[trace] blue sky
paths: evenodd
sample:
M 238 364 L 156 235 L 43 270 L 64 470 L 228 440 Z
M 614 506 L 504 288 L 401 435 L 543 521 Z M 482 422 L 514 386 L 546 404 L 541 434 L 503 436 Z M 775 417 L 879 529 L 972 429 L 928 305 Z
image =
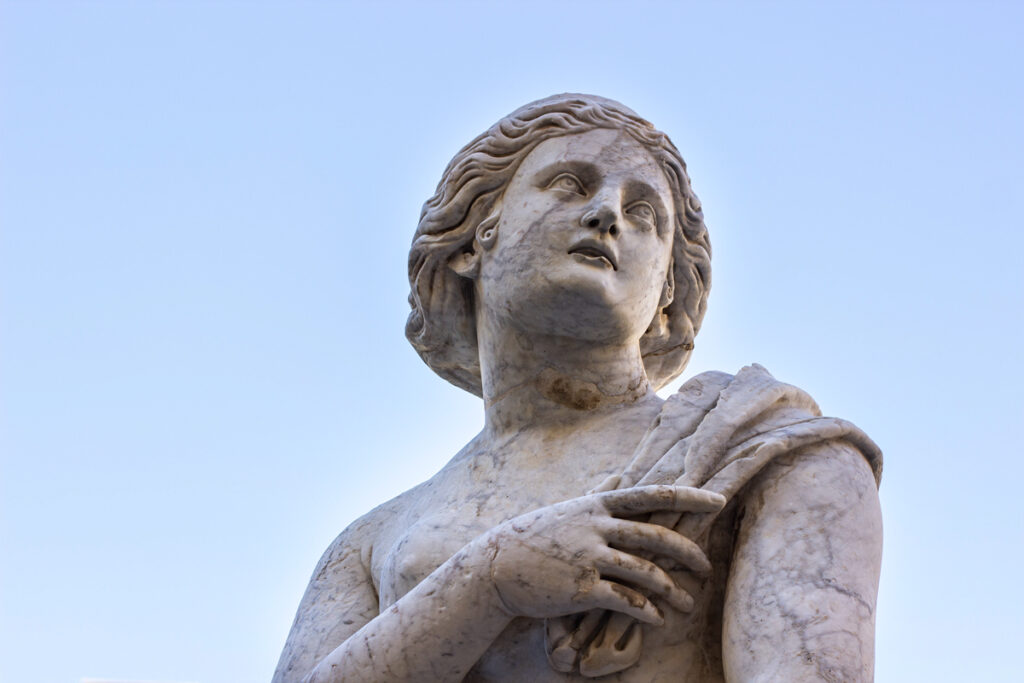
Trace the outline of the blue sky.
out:
M 457 148 L 520 104 L 557 92 L 592 92 L 623 101 L 668 133 L 684 153 L 715 247 L 709 311 L 687 374 L 760 362 L 780 378 L 809 390 L 827 413 L 851 419 L 875 438 L 887 455 L 881 491 L 886 539 L 877 633 L 877 681 L 1010 681 L 1022 633 L 1024 520 L 1019 504 L 1024 277 L 1021 272 L 1024 159 L 1024 11 L 1015 3 L 519 3 L 97 3 L 3 2 L 0 6 L 0 548 L 0 679 L 25 683 L 109 679 L 227 683 L 269 679 L 302 591 L 323 548 L 355 517 L 434 473 L 482 424 L 480 402 L 432 375 L 404 339 L 407 249 L 422 205 Z

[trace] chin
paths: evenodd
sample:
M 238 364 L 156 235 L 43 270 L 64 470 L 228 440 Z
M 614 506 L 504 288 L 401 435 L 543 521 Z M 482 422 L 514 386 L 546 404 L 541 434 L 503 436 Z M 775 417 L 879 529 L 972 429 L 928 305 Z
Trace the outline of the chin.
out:
M 541 287 L 519 287 L 507 301 L 504 308 L 513 318 L 517 326 L 535 333 L 559 336 L 604 343 L 622 343 L 639 339 L 647 328 L 655 312 L 645 318 L 637 312 L 645 307 L 616 291 L 608 279 L 586 277 L 574 278 L 555 281 L 545 278 Z

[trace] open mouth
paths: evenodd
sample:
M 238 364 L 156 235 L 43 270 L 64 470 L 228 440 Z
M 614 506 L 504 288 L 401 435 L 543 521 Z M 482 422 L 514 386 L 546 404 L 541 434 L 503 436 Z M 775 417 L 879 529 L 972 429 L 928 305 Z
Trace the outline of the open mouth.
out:
M 606 251 L 597 245 L 591 244 L 581 244 L 572 248 L 567 252 L 571 255 L 581 256 L 583 261 L 597 264 L 617 270 L 617 267 L 612 256 Z

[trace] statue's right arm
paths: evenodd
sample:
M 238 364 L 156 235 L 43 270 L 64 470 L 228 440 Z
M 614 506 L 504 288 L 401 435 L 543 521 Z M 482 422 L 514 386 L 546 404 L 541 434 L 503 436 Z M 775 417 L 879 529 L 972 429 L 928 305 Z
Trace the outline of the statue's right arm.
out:
M 410 681 L 461 681 L 515 617 L 545 618 L 597 609 L 611 609 L 647 623 L 663 623 L 660 611 L 645 595 L 660 597 L 678 609 L 689 610 L 694 602 L 661 568 L 643 557 L 648 553 L 667 556 L 688 567 L 705 571 L 711 566 L 698 546 L 678 533 L 656 525 L 624 519 L 653 511 L 704 512 L 720 510 L 725 499 L 714 493 L 678 486 L 651 486 L 596 493 L 544 507 L 502 523 L 470 542 L 390 607 L 380 613 L 368 566 L 368 523 L 352 525 L 325 553 L 305 594 L 274 677 L 274 683 L 312 683 Z
M 470 543 L 396 603 L 379 614 L 377 595 L 368 570 L 369 545 L 360 545 L 359 530 L 351 528 L 338 537 L 320 561 L 303 598 L 272 682 L 277 683 L 324 683 L 328 681 L 460 681 L 512 618 L 502 607 L 489 578 L 488 565 Z

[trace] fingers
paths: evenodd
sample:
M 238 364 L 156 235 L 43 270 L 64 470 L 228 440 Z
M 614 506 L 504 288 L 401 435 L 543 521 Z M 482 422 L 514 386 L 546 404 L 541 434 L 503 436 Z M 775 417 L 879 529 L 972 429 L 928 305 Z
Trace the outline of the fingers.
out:
M 546 648 L 551 666 L 557 671 L 564 673 L 571 673 L 575 668 L 580 649 L 605 612 L 601 610 L 591 610 L 582 616 L 575 614 L 564 617 L 550 618 L 545 621 L 546 635 Z M 587 625 L 588 620 L 593 617 L 593 624 Z M 586 633 L 584 637 L 580 632 Z
M 659 432 L 657 426 L 660 422 L 660 417 L 656 422 L 655 426 L 648 430 L 635 451 L 631 461 L 622 474 L 621 483 L 623 487 L 630 487 L 635 485 L 658 460 L 668 446 L 664 446 L 658 438 Z
M 679 611 L 690 612 L 694 606 L 694 600 L 687 592 L 679 588 L 665 571 L 652 562 L 612 548 L 606 548 L 594 562 L 603 577 L 611 577 L 643 589 L 652 594 L 663 598 Z
M 675 529 L 682 516 L 681 513 L 671 512 L 660 512 L 652 514 L 647 521 L 648 523 L 671 529 Z
M 588 492 L 588 494 L 597 493 L 614 490 L 618 488 L 621 479 L 621 475 L 613 474 L 608 477 L 595 487 Z
M 644 596 L 635 590 L 611 581 L 601 580 L 594 585 L 589 592 L 588 597 L 593 606 L 623 613 L 643 622 L 661 626 L 664 622 L 664 617 L 659 609 Z
M 695 488 L 669 485 L 658 485 L 615 490 L 597 494 L 611 514 L 626 516 L 663 511 L 686 512 L 718 512 L 726 502 L 724 497 L 716 493 Z
M 671 447 L 647 472 L 635 486 L 645 486 L 654 484 L 673 483 L 681 476 L 684 470 L 685 457 L 688 451 L 689 439 L 684 439 Z
M 579 673 L 586 678 L 594 678 L 621 671 L 636 663 L 642 654 L 643 636 L 639 623 L 627 615 L 620 613 L 612 613 L 609 619 L 581 653 L 579 664 Z
M 697 543 L 673 530 L 655 524 L 615 519 L 610 519 L 602 525 L 602 531 L 608 544 L 627 550 L 645 552 L 655 556 L 662 556 L 670 558 L 684 567 L 701 574 L 710 573 L 711 565 L 708 559 Z

